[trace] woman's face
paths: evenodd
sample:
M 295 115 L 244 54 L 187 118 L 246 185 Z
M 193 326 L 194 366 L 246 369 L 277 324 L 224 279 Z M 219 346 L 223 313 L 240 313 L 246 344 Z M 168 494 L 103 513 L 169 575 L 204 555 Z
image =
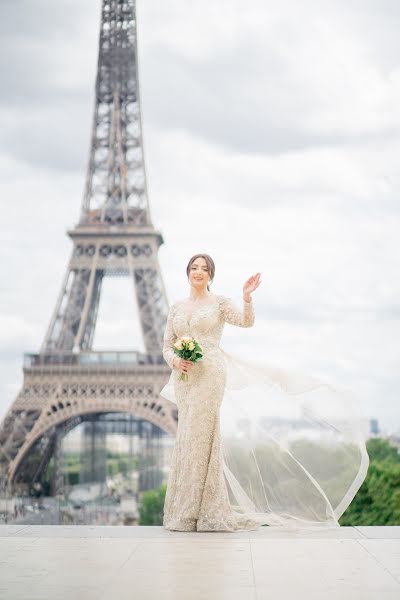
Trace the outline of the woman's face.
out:
M 189 274 L 189 281 L 191 285 L 200 291 L 201 290 L 206 289 L 208 283 L 210 279 L 210 276 L 207 264 L 204 258 L 199 257 L 191 264 Z

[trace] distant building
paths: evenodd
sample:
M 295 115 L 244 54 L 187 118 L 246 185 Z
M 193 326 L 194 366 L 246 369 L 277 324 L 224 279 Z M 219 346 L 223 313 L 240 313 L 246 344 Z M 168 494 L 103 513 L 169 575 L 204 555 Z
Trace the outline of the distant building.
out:
M 379 427 L 378 420 L 374 418 L 373 418 L 371 419 L 370 420 L 370 433 L 374 435 L 379 435 L 380 431 Z

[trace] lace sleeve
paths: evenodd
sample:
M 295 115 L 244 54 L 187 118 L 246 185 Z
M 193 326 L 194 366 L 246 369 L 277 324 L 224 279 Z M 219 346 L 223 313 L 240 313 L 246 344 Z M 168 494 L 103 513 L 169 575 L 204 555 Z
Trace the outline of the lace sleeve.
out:
M 163 342 L 163 349 L 162 353 L 165 361 L 172 370 L 173 367 L 173 361 L 175 354 L 172 347 L 177 338 L 174 332 L 173 323 L 172 324 L 176 304 L 174 304 L 170 307 L 167 319 L 167 321 L 164 333 Z
M 249 303 L 243 299 L 243 311 L 240 310 L 233 302 L 231 298 L 224 296 L 220 296 L 220 309 L 224 321 L 230 324 L 242 327 L 249 327 L 253 326 L 255 319 L 254 307 L 252 298 Z

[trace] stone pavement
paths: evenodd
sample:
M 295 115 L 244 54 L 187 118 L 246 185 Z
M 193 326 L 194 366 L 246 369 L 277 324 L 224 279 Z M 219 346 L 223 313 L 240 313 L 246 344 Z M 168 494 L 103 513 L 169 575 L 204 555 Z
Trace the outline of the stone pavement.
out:
M 161 600 L 367 600 L 400 600 L 400 527 L 345 527 L 323 531 L 284 531 L 266 526 L 257 531 L 231 533 L 207 532 L 200 533 L 167 531 L 160 527 L 62 526 L 4 525 L 0 527 L 0 600 L 104 600 L 108 599 Z

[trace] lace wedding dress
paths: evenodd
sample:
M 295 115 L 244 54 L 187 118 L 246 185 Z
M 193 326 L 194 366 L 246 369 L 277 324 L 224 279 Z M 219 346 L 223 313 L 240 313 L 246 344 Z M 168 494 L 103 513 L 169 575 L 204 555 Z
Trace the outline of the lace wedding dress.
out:
M 349 392 L 308 376 L 254 361 L 224 351 L 219 345 L 225 323 L 241 327 L 252 327 L 255 321 L 253 301 L 244 301 L 242 311 L 225 295 L 213 295 L 212 299 L 190 311 L 186 302 L 176 302 L 170 307 L 164 336 L 163 357 L 172 370 L 169 380 L 159 394 L 178 406 L 178 423 L 165 496 L 163 524 L 166 529 L 184 531 L 231 531 L 256 529 L 262 525 L 299 528 L 339 527 L 338 520 L 354 497 L 366 475 L 369 461 L 365 445 L 366 433 L 366 420 L 361 413 L 358 401 Z M 172 366 L 174 355 L 172 347 L 177 338 L 184 335 L 194 336 L 203 348 L 203 358 L 194 364 L 188 375 L 188 381 L 180 380 L 180 371 Z

